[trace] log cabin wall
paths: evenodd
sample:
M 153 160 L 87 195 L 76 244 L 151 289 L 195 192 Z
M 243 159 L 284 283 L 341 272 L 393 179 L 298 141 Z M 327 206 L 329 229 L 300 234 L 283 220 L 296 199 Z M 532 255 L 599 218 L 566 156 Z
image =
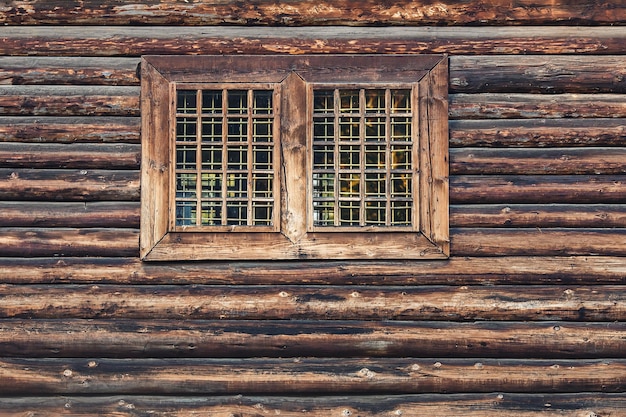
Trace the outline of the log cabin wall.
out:
M 621 2 L 495 1 L 261 1 L 21 1 L 0 3 L 0 245 L 0 415 L 325 416 L 611 416 L 626 415 L 626 100 L 626 10 Z M 140 139 L 139 82 L 137 68 L 142 54 L 238 54 L 243 53 L 449 53 L 450 200 L 451 258 L 444 261 L 142 263 L 138 258 Z

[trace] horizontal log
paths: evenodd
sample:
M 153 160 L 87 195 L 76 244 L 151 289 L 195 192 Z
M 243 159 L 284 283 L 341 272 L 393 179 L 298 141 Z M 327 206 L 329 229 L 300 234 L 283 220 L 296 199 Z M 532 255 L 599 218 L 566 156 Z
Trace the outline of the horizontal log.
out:
M 0 142 L 29 142 L 62 143 L 140 143 L 140 119 L 136 117 L 99 117 L 95 116 L 83 117 L 36 117 L 20 116 L 16 117 L 0 116 Z
M 137 73 L 139 60 L 134 58 L 96 58 L 82 57 L 78 58 L 58 57 L 0 57 L 0 85 L 44 85 L 48 84 L 61 85 L 79 84 L 88 85 L 107 85 L 122 86 L 139 85 L 139 80 Z
M 43 414 L 55 417 L 72 415 L 113 415 L 121 417 L 134 417 L 138 415 L 166 415 L 172 417 L 186 417 L 194 415 L 221 416 L 252 416 L 321 417 L 351 415 L 366 417 L 387 417 L 393 415 L 416 417 L 427 415 L 443 416 L 490 417 L 505 417 L 513 415 L 520 417 L 554 416 L 565 417 L 600 416 L 618 416 L 626 406 L 626 395 L 622 393 L 595 393 L 555 394 L 538 393 L 534 394 L 504 393 L 470 394 L 436 394 L 345 396 L 254 396 L 200 396 L 186 397 L 160 396 L 126 396 L 26 397 L 18 398 L 4 397 L 0 405 L 0 413 L 15 415 Z
M 0 202 L 0 227 L 31 227 L 48 228 L 55 227 L 88 228 L 92 227 L 101 228 L 139 228 L 140 212 L 140 202 L 72 202 L 66 203 L 60 202 L 30 202 Z
M 18 284 L 46 284 L 57 283 L 96 284 L 178 284 L 266 285 L 291 284 L 347 285 L 474 285 L 522 284 L 526 285 L 547 284 L 585 285 L 606 284 L 626 285 L 626 265 L 622 257 L 595 256 L 523 257 L 453 257 L 447 260 L 423 261 L 322 261 L 268 263 L 264 262 L 213 262 L 147 263 L 135 258 L 108 258 L 99 256 L 88 258 L 36 258 L 32 259 L 0 257 L 0 282 Z
M 449 120 L 450 142 L 450 147 L 567 147 L 622 146 L 626 140 L 626 119 L 608 119 L 564 119 L 468 120 Z
M 4 357 L 132 358 L 207 357 L 215 358 L 260 357 L 449 357 L 577 359 L 584 358 L 621 358 L 626 347 L 626 323 L 526 322 L 477 322 L 473 323 L 419 322 L 307 321 L 222 321 L 116 320 L 32 320 L 0 319 L 0 348 Z
M 139 116 L 139 88 L 123 86 L 58 86 L 6 85 L 0 87 L 0 115 L 58 116 Z
M 446 286 L 379 287 L 357 286 L 215 286 L 199 285 L 189 286 L 53 285 L 39 285 L 25 286 L 2 284 L 0 290 L 3 302 L 0 306 L 0 318 L 57 319 L 95 319 L 100 318 L 147 319 L 155 317 L 174 320 L 398 320 L 435 320 L 439 321 L 506 320 L 620 321 L 626 319 L 626 296 L 622 286 L 528 286 L 522 291 L 515 285 L 486 288 L 469 286 L 454 287 Z
M 73 256 L 109 256 L 113 257 L 138 256 L 139 234 L 138 230 L 132 229 L 110 229 L 88 228 L 79 229 L 69 228 L 43 229 L 10 227 L 12 228 L 0 228 L 0 253 L 4 256 L 26 257 Z
M 104 200 L 123 201 L 139 201 L 139 175 L 138 171 L 118 170 L 37 170 L 17 168 L 9 169 L 0 169 L 0 201 L 100 201 Z
M 546 255 L 550 256 L 565 255 L 597 255 L 595 254 L 622 256 L 626 255 L 626 229 L 551 229 L 529 228 L 525 229 L 461 228 L 451 229 L 451 252 L 456 256 L 527 256 Z
M 552 95 L 524 94 L 507 94 L 486 93 L 482 94 L 450 94 L 449 99 L 449 115 L 451 119 L 528 119 L 555 118 L 626 118 L 626 101 L 624 95 L 616 94 L 556 94 Z
M 417 359 L 413 358 L 393 359 L 130 359 L 13 359 L 1 358 L 0 363 L 0 374 L 7 383 L 2 394 L 6 396 L 23 395 L 207 395 L 270 394 L 279 392 L 283 395 L 304 394 L 387 394 L 511 392 L 526 393 L 620 392 L 624 390 L 623 376 L 626 372 L 626 361 L 617 359 L 568 361 L 560 360 L 501 360 Z
M 450 200 L 452 204 L 540 204 L 561 203 L 584 204 L 611 203 L 622 203 L 626 197 L 626 176 L 620 175 L 578 175 L 574 176 L 564 175 L 487 175 L 483 176 L 450 176 Z
M 606 204 L 580 205 L 571 204 L 527 205 L 513 204 L 483 205 L 450 205 L 450 226 L 455 227 L 537 227 L 541 228 L 560 227 L 608 228 L 615 227 L 626 228 L 626 205 L 620 204 L 610 205 Z
M 522 59 L 512 56 L 450 56 L 450 91 L 464 93 L 496 93 L 501 92 L 520 93 L 626 93 L 626 56 L 606 56 L 601 58 L 580 56 L 526 56 Z
M 285 5 L 278 2 L 251 1 L 242 4 L 214 1 L 180 4 L 173 0 L 160 1 L 155 3 L 110 2 L 106 4 L 94 1 L 27 1 L 14 0 L 6 2 L 0 14 L 0 23 L 14 25 L 58 24 L 81 25 L 153 25 L 158 24 L 181 25 L 218 25 L 225 24 L 266 25 L 320 25 L 337 24 L 360 25 L 414 25 L 513 24 L 617 24 L 626 22 L 626 12 L 615 5 L 590 1 L 556 4 L 548 0 L 532 1 L 526 0 L 518 1 L 513 5 L 505 1 L 493 1 L 488 4 L 475 0 L 462 2 L 450 0 L 434 4 L 426 1 L 397 0 L 384 7 L 372 0 L 355 3 L 348 0 L 324 1 L 296 0 Z
M 71 168 L 100 169 L 131 169 L 138 170 L 140 166 L 141 148 L 139 144 L 61 144 L 3 143 L 0 147 L 0 168 L 52 168 L 56 169 Z
M 0 26 L 0 55 L 29 56 L 137 56 L 152 54 L 254 54 L 287 53 L 294 54 L 317 53 L 440 53 L 477 55 L 484 54 L 552 54 L 621 55 L 626 35 L 621 27 L 570 27 L 536 26 L 531 30 L 521 27 L 410 27 L 361 28 L 329 26 L 300 28 L 296 27 L 178 27 L 174 30 L 168 26 L 140 27 L 106 26 L 94 27 L 50 27 Z
M 450 149 L 450 175 L 494 175 L 502 174 L 525 175 L 541 175 L 546 174 L 553 175 L 626 174 L 626 148 L 614 148 L 568 148 L 546 149 L 490 149 L 472 148 Z

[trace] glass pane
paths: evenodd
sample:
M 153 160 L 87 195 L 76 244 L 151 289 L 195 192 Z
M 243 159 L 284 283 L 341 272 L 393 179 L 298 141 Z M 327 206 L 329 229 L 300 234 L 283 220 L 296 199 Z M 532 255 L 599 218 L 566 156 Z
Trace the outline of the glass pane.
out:
M 381 117 L 382 118 L 375 118 L 371 117 L 365 119 L 365 141 L 385 141 L 386 137 L 386 119 Z
M 358 226 L 360 223 L 360 201 L 339 201 L 340 223 L 341 226 Z
M 201 180 L 202 178 L 201 189 L 201 198 L 205 199 L 210 198 L 221 198 L 222 192 L 222 174 L 202 173 Z
M 227 198 L 247 198 L 247 174 L 228 174 L 227 179 Z
M 339 140 L 354 140 L 356 141 L 360 139 L 360 118 L 349 118 L 345 117 L 340 119 L 339 126 L 340 133 Z
M 218 90 L 206 90 L 202 92 L 202 113 L 222 113 L 222 91 Z
M 207 146 L 209 147 L 202 146 L 202 170 L 222 170 L 222 146 Z
M 314 225 L 319 226 L 334 226 L 334 201 L 313 201 L 313 207 Z
M 196 146 L 176 146 L 176 169 L 185 170 L 192 170 L 196 169 Z
M 203 118 L 202 121 L 202 142 L 222 142 L 222 118 Z
M 188 226 L 196 224 L 196 202 L 184 201 L 176 201 L 176 226 Z
M 356 173 L 343 173 L 339 175 L 340 197 L 360 197 L 360 174 Z
M 359 90 L 340 90 L 339 94 L 340 100 L 340 111 L 343 112 L 358 113 L 360 109 L 359 100 Z
M 253 122 L 253 141 L 258 142 L 272 142 L 272 120 L 268 119 L 255 119 Z
M 391 96 L 392 106 L 391 111 L 395 113 L 396 112 L 410 112 L 411 108 L 411 103 L 410 96 L 411 90 L 391 90 Z
M 405 226 L 410 225 L 411 221 L 410 222 L 411 214 L 411 209 L 410 202 L 404 201 L 399 202 L 395 201 L 391 201 L 391 214 L 392 218 L 391 221 L 391 225 L 400 226 Z
M 197 92 L 194 90 L 177 90 L 177 107 L 176 109 L 177 113 L 196 113 L 197 109 L 197 103 L 196 105 L 197 97 Z
M 253 177 L 253 193 L 255 198 L 272 198 L 273 179 L 273 175 L 269 174 L 265 175 L 258 174 Z
M 366 99 L 366 103 L 365 107 L 367 112 L 375 112 L 373 113 L 385 112 L 386 108 L 385 101 L 385 90 L 366 90 L 365 93 Z
M 314 104 L 314 110 L 322 112 L 334 112 L 334 90 L 314 90 L 314 96 L 313 100 Z
M 313 133 L 315 141 L 334 141 L 335 137 L 334 128 L 334 118 L 327 117 L 329 118 L 314 118 L 314 131 Z
M 253 114 L 268 114 L 272 113 L 272 91 L 253 91 Z
M 370 225 L 385 225 L 386 202 L 382 201 L 369 201 L 365 203 L 365 224 Z
M 273 208 L 271 203 L 265 202 L 255 202 L 253 208 L 253 225 L 271 225 L 272 223 Z
M 177 173 L 176 178 L 176 197 L 181 199 L 186 198 L 196 198 L 196 189 L 197 175 L 194 173 Z
M 234 118 L 228 120 L 228 142 L 247 142 L 248 124 L 247 119 L 241 118 Z
M 314 169 L 334 169 L 334 145 L 314 145 L 313 149 L 314 155 Z
M 229 114 L 244 114 L 248 113 L 248 94 L 247 90 L 230 90 L 227 92 L 228 100 L 228 110 L 227 110 Z
M 335 176 L 334 174 L 314 174 L 313 179 L 313 194 L 314 198 L 334 198 L 335 194 L 335 188 L 334 184 Z
M 205 226 L 218 225 L 222 224 L 221 220 L 222 216 L 222 207 L 220 202 L 209 201 L 207 202 L 202 202 L 201 209 L 201 225 Z
M 177 117 L 176 132 L 176 141 L 196 141 L 196 134 L 197 118 Z
M 247 225 L 247 202 L 243 201 L 229 201 L 227 204 L 227 225 Z

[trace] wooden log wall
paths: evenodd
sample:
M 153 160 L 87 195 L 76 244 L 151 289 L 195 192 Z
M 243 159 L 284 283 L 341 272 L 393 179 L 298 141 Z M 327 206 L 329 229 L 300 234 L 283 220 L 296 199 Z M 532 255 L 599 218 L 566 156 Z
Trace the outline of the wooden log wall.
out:
M 335 416 L 626 416 L 626 8 L 619 2 L 525 0 L 507 1 L 308 1 L 92 1 L 8 0 L 0 8 L 0 415 Z M 449 53 L 451 259 L 443 261 L 372 261 L 143 263 L 138 259 L 140 128 L 138 63 L 142 54 L 378 53 Z

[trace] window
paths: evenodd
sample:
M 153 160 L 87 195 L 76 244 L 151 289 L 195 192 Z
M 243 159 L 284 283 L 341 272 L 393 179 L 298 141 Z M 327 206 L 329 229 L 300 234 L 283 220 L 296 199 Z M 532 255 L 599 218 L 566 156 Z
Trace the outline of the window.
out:
M 323 55 L 317 56 L 150 56 L 142 57 L 142 186 L 141 255 L 144 260 L 271 259 L 410 259 L 445 258 L 449 255 L 448 190 L 447 57 L 436 55 Z

